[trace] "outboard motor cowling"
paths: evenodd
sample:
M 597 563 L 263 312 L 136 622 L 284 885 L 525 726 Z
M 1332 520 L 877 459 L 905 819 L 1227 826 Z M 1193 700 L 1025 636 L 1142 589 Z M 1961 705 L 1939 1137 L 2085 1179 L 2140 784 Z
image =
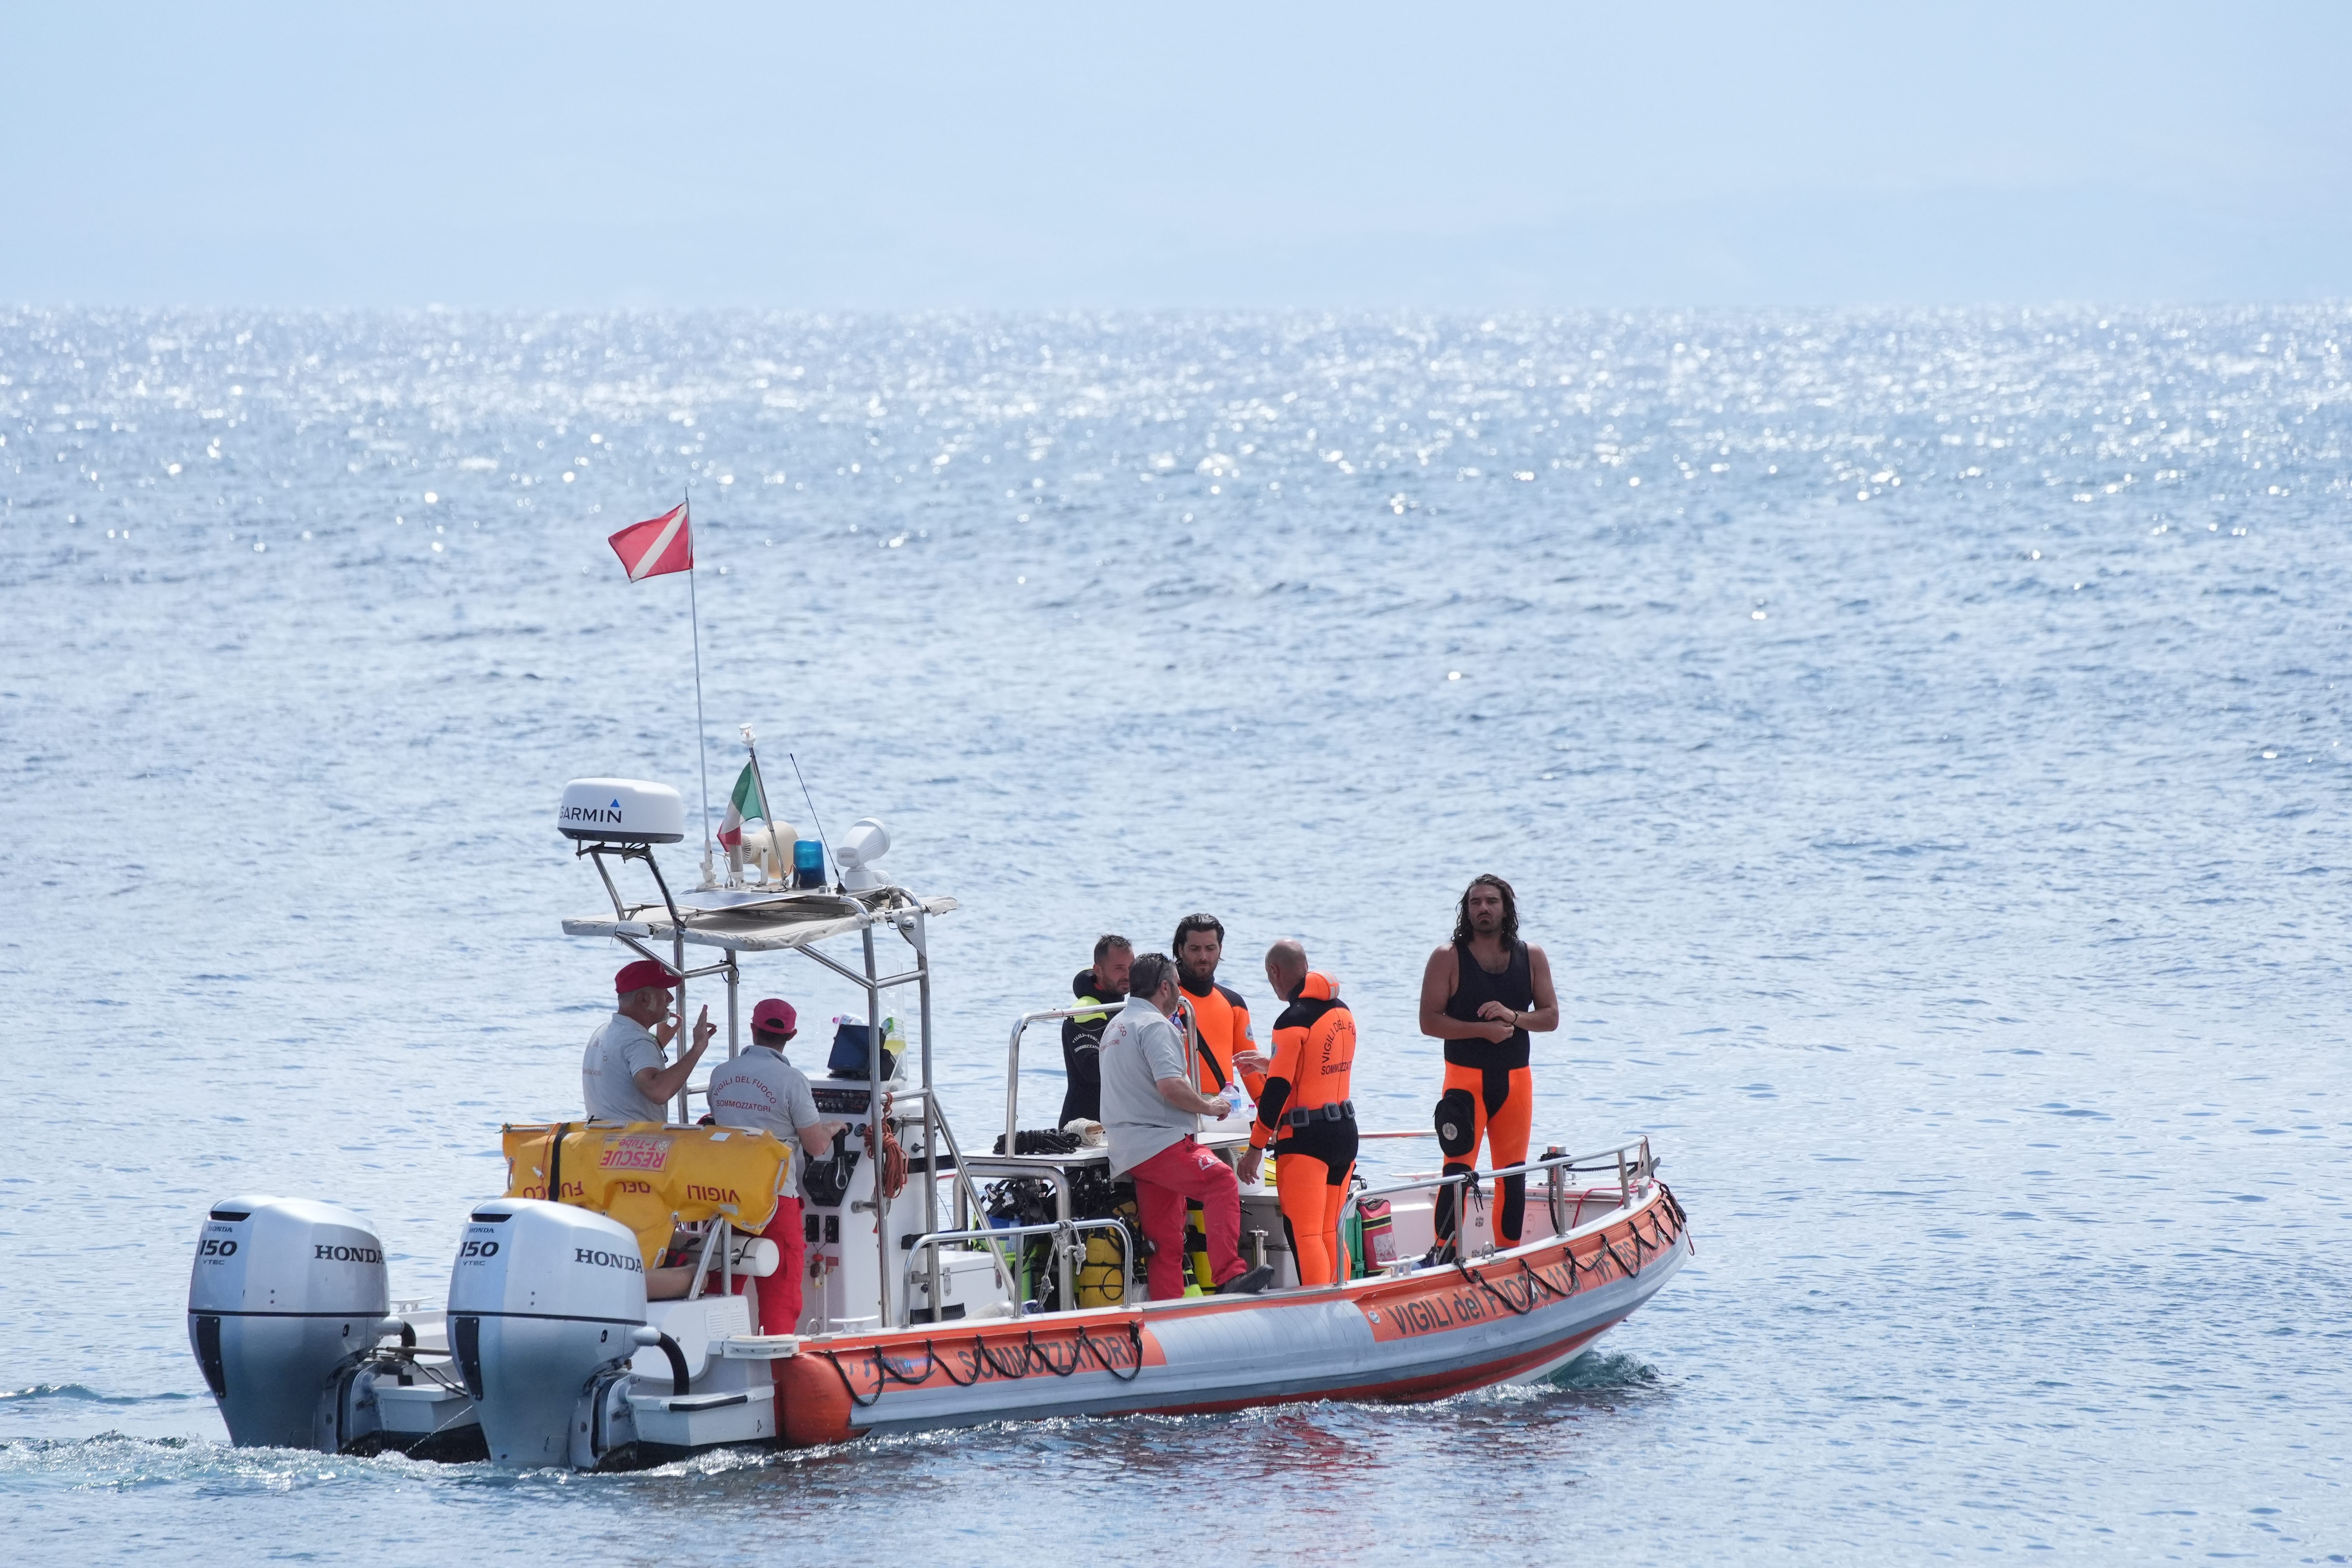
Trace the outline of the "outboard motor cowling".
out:
M 609 1363 L 635 1354 L 633 1331 L 646 1322 L 645 1279 L 637 1237 L 625 1225 L 587 1209 L 539 1200 L 500 1198 L 476 1206 L 453 1268 L 446 1313 L 453 1353 L 477 1407 L 492 1461 L 527 1466 L 568 1464 L 576 1408 L 587 1383 Z
M 340 1206 L 308 1200 L 251 1195 L 215 1203 L 204 1225 L 192 1273 L 188 1306 L 190 1342 L 235 1445 L 336 1448 L 332 1407 L 321 1395 L 340 1365 L 375 1345 L 391 1302 L 381 1241 L 362 1219 Z

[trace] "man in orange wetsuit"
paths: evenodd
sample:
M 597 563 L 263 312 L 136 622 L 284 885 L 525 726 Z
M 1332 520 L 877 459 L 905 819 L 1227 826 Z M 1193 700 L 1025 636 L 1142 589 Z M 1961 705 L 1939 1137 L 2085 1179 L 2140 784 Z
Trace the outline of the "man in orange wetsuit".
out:
M 1225 1094 L 1237 1076 L 1253 1100 L 1262 1094 L 1267 1060 L 1256 1048 L 1246 1003 L 1238 992 L 1214 980 L 1221 957 L 1224 929 L 1214 916 L 1197 912 L 1180 920 L 1171 950 L 1178 964 L 1181 1000 L 1192 1019 L 1194 1081 L 1201 1093 L 1213 1097 Z
M 1310 970 L 1301 943 L 1288 939 L 1274 944 L 1264 960 L 1269 984 L 1288 1004 L 1272 1030 L 1274 1055 L 1251 1130 L 1251 1150 L 1237 1173 L 1244 1183 L 1255 1182 L 1263 1152 L 1271 1142 L 1276 1160 L 1279 1201 L 1302 1287 L 1333 1284 L 1346 1279 L 1349 1266 L 1338 1225 L 1358 1150 L 1359 1133 L 1349 1093 L 1356 1035 L 1352 1016 L 1330 977 Z
M 1485 873 L 1473 880 L 1460 900 L 1453 942 L 1433 952 L 1425 969 L 1419 1010 L 1421 1031 L 1444 1041 L 1445 1078 L 1434 1121 L 1447 1175 L 1473 1172 L 1480 1142 L 1486 1144 L 1490 1169 L 1520 1165 L 1526 1161 L 1533 1114 L 1528 1033 L 1556 1030 L 1559 1012 L 1545 952 L 1519 940 L 1515 894 L 1506 879 Z M 1524 1174 L 1503 1177 L 1495 1234 L 1498 1246 L 1517 1246 L 1524 1218 L 1526 1184 Z M 1436 1206 L 1436 1259 L 1446 1262 L 1454 1256 L 1457 1184 L 1442 1190 Z
M 1255 1043 L 1246 1003 L 1238 992 L 1215 981 L 1225 929 L 1213 914 L 1193 913 L 1180 921 L 1171 947 L 1180 980 L 1180 1014 L 1175 1027 L 1185 1037 L 1196 1089 L 1204 1096 L 1232 1100 L 1244 1093 L 1253 1100 L 1263 1091 L 1266 1061 Z M 1188 1254 L 1195 1279 L 1204 1289 L 1211 1286 L 1211 1266 L 1204 1230 L 1198 1221 L 1196 1205 L 1188 1224 Z

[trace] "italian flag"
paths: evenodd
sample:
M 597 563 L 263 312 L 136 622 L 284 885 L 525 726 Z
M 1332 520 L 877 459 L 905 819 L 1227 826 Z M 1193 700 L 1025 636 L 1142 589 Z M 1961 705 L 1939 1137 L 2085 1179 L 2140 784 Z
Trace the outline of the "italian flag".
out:
M 742 826 L 747 818 L 756 816 L 766 820 L 768 813 L 754 766 L 747 763 L 730 795 L 725 817 L 717 835 L 718 842 L 727 849 L 739 848 L 742 842 Z

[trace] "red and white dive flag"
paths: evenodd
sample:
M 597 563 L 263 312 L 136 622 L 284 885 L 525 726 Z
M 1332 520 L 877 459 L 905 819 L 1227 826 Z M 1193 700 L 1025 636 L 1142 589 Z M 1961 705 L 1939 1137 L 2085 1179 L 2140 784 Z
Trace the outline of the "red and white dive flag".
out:
M 676 509 L 653 519 L 631 525 L 610 536 L 609 542 L 625 568 L 633 583 L 655 575 L 691 571 L 694 563 L 688 504 L 683 502 Z

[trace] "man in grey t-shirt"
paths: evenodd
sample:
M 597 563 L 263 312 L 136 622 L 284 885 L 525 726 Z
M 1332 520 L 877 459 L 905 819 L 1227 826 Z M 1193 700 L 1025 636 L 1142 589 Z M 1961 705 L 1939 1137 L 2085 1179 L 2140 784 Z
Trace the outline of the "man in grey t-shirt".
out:
M 1160 1301 L 1182 1296 L 1186 1200 L 1201 1202 L 1213 1275 L 1220 1294 L 1261 1292 L 1273 1276 L 1271 1267 L 1247 1268 L 1237 1254 L 1240 1225 L 1237 1180 L 1233 1169 L 1199 1146 L 1192 1135 L 1196 1117 L 1224 1118 L 1232 1110 L 1227 1101 L 1201 1094 L 1192 1084 L 1182 1042 L 1169 1019 L 1177 1007 L 1178 984 L 1175 963 L 1164 954 L 1144 953 L 1134 958 L 1129 999 L 1103 1033 L 1100 1049 L 1102 1121 L 1108 1139 L 1110 1173 L 1130 1175 L 1136 1183 L 1139 1216 L 1153 1249 L 1149 1267 L 1150 1297 Z
M 589 1121 L 665 1122 L 667 1104 L 684 1087 L 716 1031 L 705 1007 L 696 1026 L 692 1044 L 677 1063 L 665 1065 L 663 1047 L 675 1030 L 667 1021 L 670 991 L 680 984 L 663 964 L 644 959 L 624 966 L 615 976 L 616 1013 L 592 1035 L 583 1059 L 583 1097 Z
M 834 1137 L 846 1124 L 822 1120 L 807 1078 L 783 1057 L 784 1049 L 796 1034 L 796 1013 L 788 1002 L 772 998 L 757 1003 L 751 1016 L 752 1047 L 716 1068 L 708 1085 L 708 1104 L 713 1119 L 719 1125 L 767 1130 L 810 1159 L 829 1155 Z
M 768 1131 L 804 1157 L 824 1157 L 845 1123 L 822 1121 L 806 1077 L 785 1059 L 782 1053 L 796 1033 L 796 1011 L 788 1002 L 772 997 L 755 1004 L 751 1016 L 752 1047 L 716 1069 L 709 1083 L 708 1099 L 712 1120 L 720 1125 Z M 781 1258 L 776 1271 L 756 1281 L 761 1332 L 794 1333 L 802 1312 L 805 1247 L 803 1204 L 790 1170 L 773 1217 L 759 1234 L 777 1244 Z

